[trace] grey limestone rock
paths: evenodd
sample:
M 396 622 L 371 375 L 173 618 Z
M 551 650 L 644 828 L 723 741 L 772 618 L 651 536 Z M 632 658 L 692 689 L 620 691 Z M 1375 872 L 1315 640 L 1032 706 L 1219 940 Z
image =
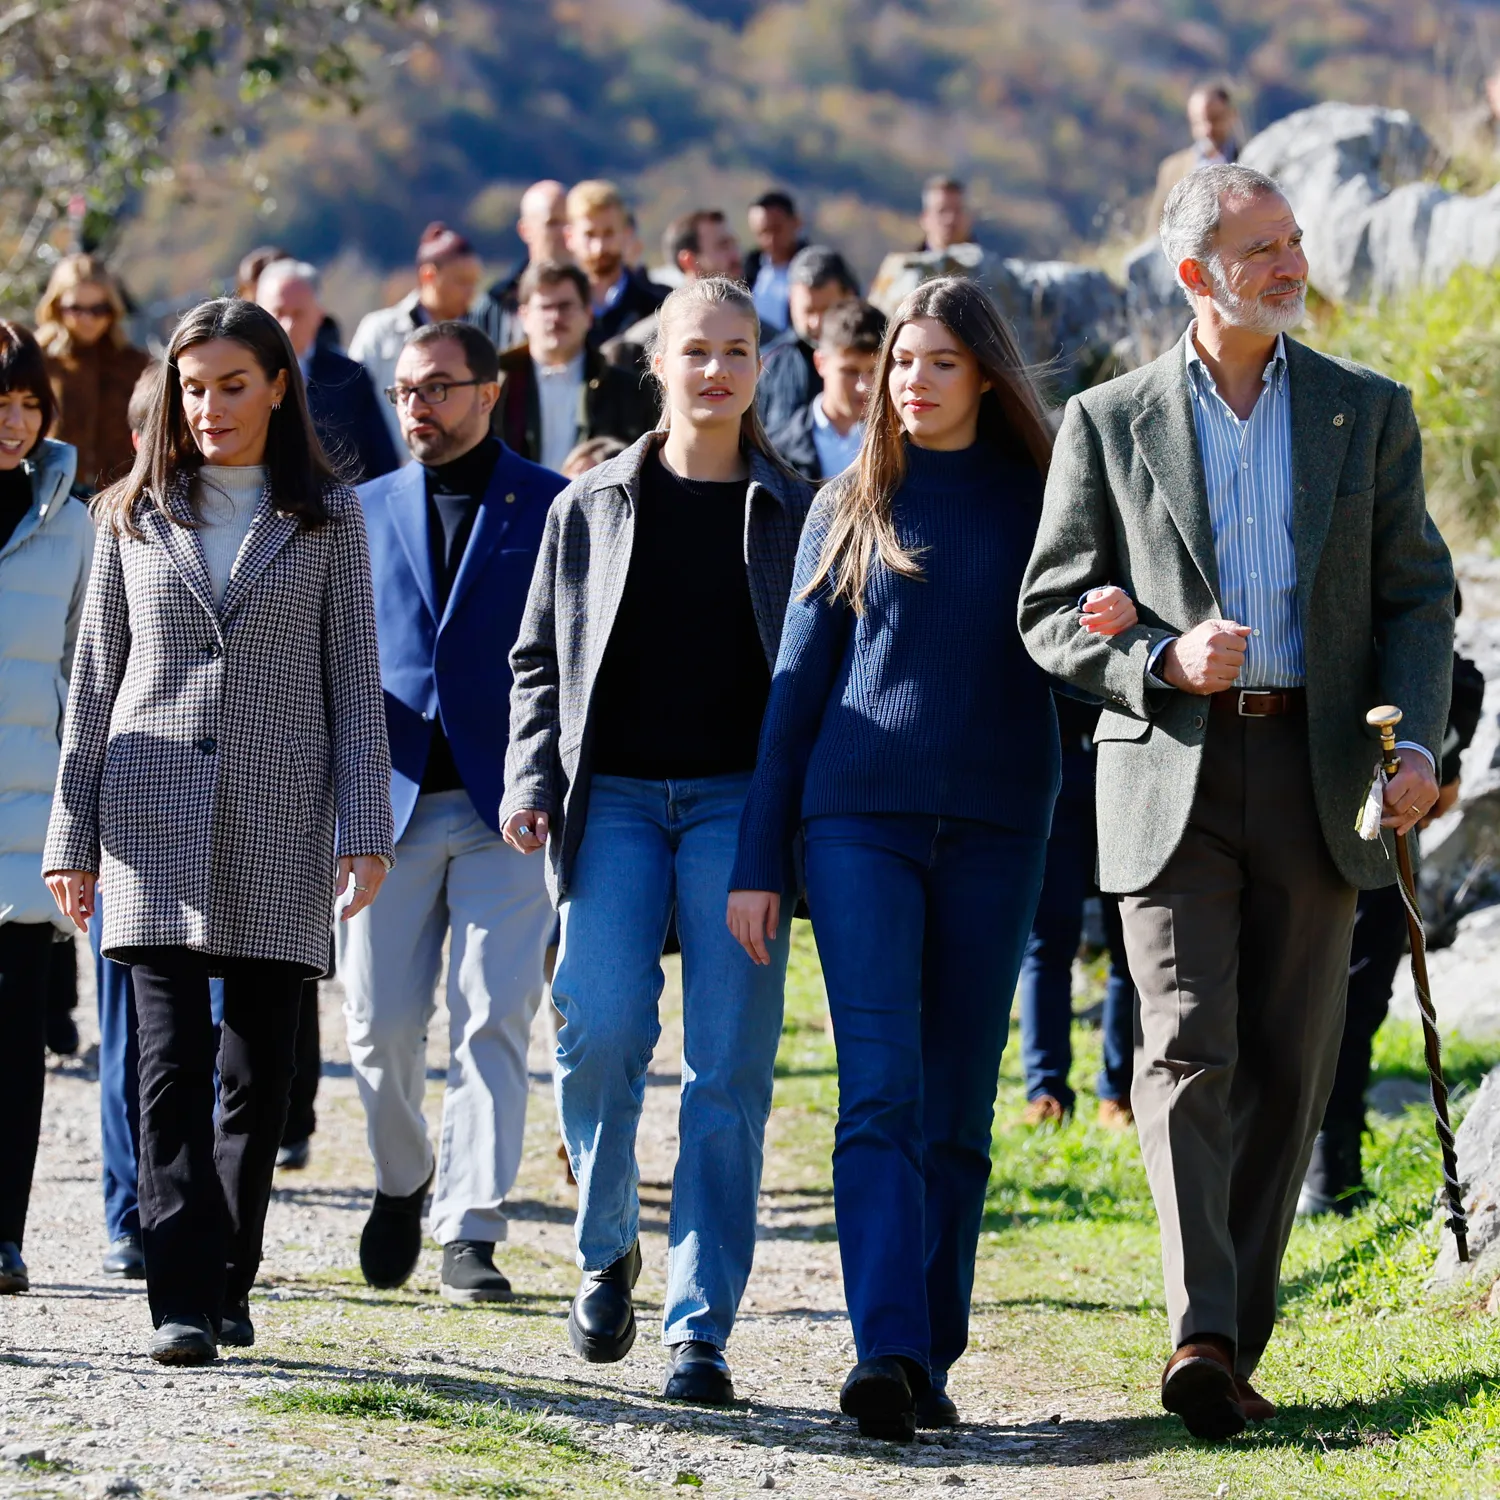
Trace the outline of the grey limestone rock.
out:
M 1489 1073 L 1467 1110 L 1455 1140 L 1460 1178 L 1466 1186 L 1465 1205 L 1468 1216 L 1470 1263 L 1467 1267 L 1458 1262 L 1455 1241 L 1446 1231 L 1432 1278 L 1439 1284 L 1458 1280 L 1467 1275 L 1490 1273 L 1500 1267 L 1500 1067 Z
M 1118 344 L 1127 332 L 1126 295 L 1102 270 L 1063 261 L 1028 261 L 1001 257 L 977 245 L 965 244 L 942 251 L 899 252 L 886 256 L 868 292 L 870 300 L 890 316 L 907 294 L 926 281 L 949 275 L 969 276 L 984 285 L 1016 329 L 1025 356 L 1031 363 L 1054 368 L 1053 384 L 1063 396 L 1091 384 L 1110 367 Z

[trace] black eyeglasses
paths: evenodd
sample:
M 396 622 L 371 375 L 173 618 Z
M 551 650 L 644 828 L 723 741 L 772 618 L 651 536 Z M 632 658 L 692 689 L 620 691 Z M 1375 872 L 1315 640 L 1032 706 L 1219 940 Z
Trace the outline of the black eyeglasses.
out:
M 397 385 L 384 388 L 384 393 L 390 404 L 398 407 L 409 402 L 415 396 L 426 405 L 433 406 L 443 404 L 451 390 L 468 386 L 475 386 L 486 383 L 476 378 L 464 381 L 442 381 L 426 382 L 415 386 Z

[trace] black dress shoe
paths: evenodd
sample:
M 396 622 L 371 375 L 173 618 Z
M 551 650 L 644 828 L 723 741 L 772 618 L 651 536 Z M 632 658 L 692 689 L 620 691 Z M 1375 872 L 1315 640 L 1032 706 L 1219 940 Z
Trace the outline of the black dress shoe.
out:
M 845 1380 L 840 1397 L 840 1409 L 846 1415 L 856 1418 L 861 1436 L 903 1443 L 913 1442 L 916 1425 L 916 1403 L 912 1375 L 915 1368 L 910 1362 L 891 1356 L 876 1356 L 858 1363 Z
M 440 1289 L 441 1295 L 447 1300 L 462 1304 L 490 1302 L 508 1302 L 513 1300 L 513 1290 L 508 1280 L 493 1264 L 493 1242 L 457 1240 L 444 1245 Z
M 936 1429 L 957 1427 L 960 1423 L 959 1413 L 953 1400 L 943 1391 L 931 1388 L 915 1400 L 916 1425 L 923 1429 Z
M 623 1257 L 599 1272 L 585 1272 L 569 1313 L 568 1334 L 574 1351 L 588 1362 L 609 1363 L 623 1359 L 633 1345 L 636 1334 L 636 1324 L 631 1297 L 642 1263 L 638 1240 Z
M 0 1295 L 27 1292 L 30 1288 L 28 1272 L 18 1246 L 13 1242 L 0 1242 Z
M 248 1348 L 255 1344 L 255 1334 L 247 1298 L 226 1304 L 221 1315 L 218 1344 L 222 1346 Z
M 169 1365 L 201 1365 L 217 1361 L 217 1349 L 211 1325 L 207 1317 L 183 1315 L 166 1318 L 156 1329 L 149 1344 L 149 1356 L 158 1363 Z
M 145 1277 L 145 1264 L 140 1234 L 127 1232 L 112 1242 L 102 1262 L 102 1269 L 105 1275 L 121 1278 L 138 1279 Z
M 278 1151 L 276 1162 L 277 1169 L 289 1171 L 306 1169 L 310 1158 L 310 1137 L 301 1140 L 282 1144 Z
M 379 1289 L 393 1289 L 402 1286 L 415 1269 L 420 1255 L 422 1240 L 421 1218 L 427 1192 L 431 1181 L 430 1177 L 420 1188 L 405 1196 L 388 1195 L 377 1189 L 372 1209 L 362 1232 L 359 1253 L 361 1270 L 368 1284 Z
M 735 1397 L 730 1370 L 723 1351 L 711 1342 L 694 1340 L 672 1346 L 671 1365 L 663 1390 L 664 1398 L 699 1405 L 728 1405 L 734 1403 Z

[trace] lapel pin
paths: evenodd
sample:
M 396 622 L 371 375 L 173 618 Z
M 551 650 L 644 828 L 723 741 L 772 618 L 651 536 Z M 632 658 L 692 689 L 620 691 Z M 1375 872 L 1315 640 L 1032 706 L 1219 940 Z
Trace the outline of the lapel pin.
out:
M 1333 425 L 1338 428 L 1344 424 L 1344 415 L 1341 413 L 1337 413 L 1333 418 Z
M 515 499 L 515 493 L 507 493 L 505 496 L 505 503 L 510 504 L 514 503 Z

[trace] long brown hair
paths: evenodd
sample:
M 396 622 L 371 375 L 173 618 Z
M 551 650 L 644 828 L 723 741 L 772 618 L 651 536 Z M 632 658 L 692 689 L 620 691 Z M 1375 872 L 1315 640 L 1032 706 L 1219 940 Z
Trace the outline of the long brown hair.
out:
M 753 344 L 757 371 L 760 357 L 760 323 L 752 298 L 743 285 L 727 277 L 713 276 L 687 282 L 673 290 L 662 303 L 657 316 L 657 325 L 645 344 L 646 363 L 657 383 L 661 397 L 662 408 L 656 431 L 669 431 L 671 415 L 664 379 L 654 371 L 657 351 L 665 351 L 669 328 L 676 317 L 694 307 L 707 306 L 727 307 L 744 314 L 754 332 Z M 741 449 L 746 452 L 757 451 L 781 473 L 796 477 L 769 440 L 759 417 L 757 402 L 753 399 L 741 419 Z
M 216 339 L 232 340 L 250 353 L 269 382 L 285 371 L 287 392 L 270 419 L 265 458 L 270 487 L 278 512 L 298 518 L 309 529 L 320 526 L 329 518 L 324 491 L 337 480 L 312 425 L 299 363 L 279 322 L 258 305 L 234 297 L 204 302 L 183 315 L 170 339 L 131 474 L 100 493 L 91 504 L 96 518 L 122 535 L 140 537 L 139 510 L 147 503 L 176 524 L 197 524 L 198 516 L 187 522 L 168 503 L 174 484 L 204 464 L 185 417 L 177 361 L 183 350 Z
M 81 285 L 96 285 L 103 290 L 112 312 L 111 321 L 102 341 L 123 349 L 127 344 L 127 310 L 120 282 L 98 257 L 81 253 L 64 256 L 54 268 L 36 311 L 36 335 L 39 345 L 51 356 L 66 356 L 73 351 L 72 336 L 62 318 L 61 303 L 64 294 Z
M 903 300 L 888 326 L 876 366 L 859 455 L 852 472 L 835 481 L 834 510 L 816 572 L 802 594 L 807 598 L 828 582 L 834 595 L 862 615 L 868 575 L 877 559 L 894 572 L 909 577 L 921 577 L 920 563 L 900 542 L 893 520 L 893 500 L 905 477 L 907 438 L 889 390 L 894 346 L 902 327 L 920 317 L 938 320 L 973 356 L 990 388 L 981 395 L 977 439 L 1003 457 L 1031 465 L 1045 478 L 1051 458 L 1052 435 L 1041 399 L 1012 328 L 980 285 L 964 277 L 945 277 L 921 284 Z

